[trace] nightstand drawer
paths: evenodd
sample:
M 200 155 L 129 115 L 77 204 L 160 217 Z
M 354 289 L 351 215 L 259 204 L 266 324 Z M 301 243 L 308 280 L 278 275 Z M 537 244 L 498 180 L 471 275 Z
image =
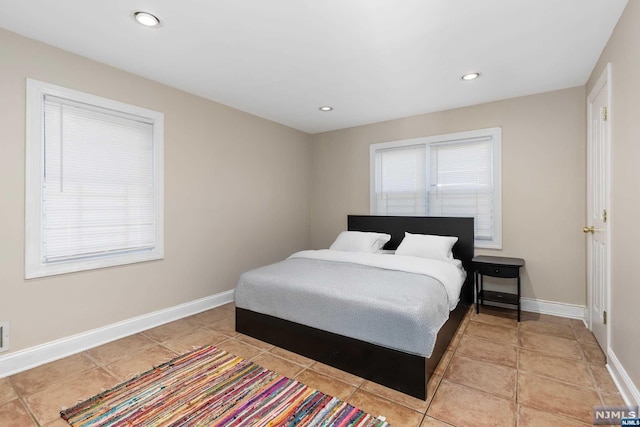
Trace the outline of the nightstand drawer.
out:
M 481 274 L 494 277 L 507 278 L 515 278 L 519 277 L 519 267 L 510 266 L 492 265 L 476 265 L 476 271 Z
M 517 305 L 519 301 L 519 298 L 517 294 L 506 293 L 504 292 L 498 292 L 485 290 L 480 293 L 480 299 L 484 301 L 488 301 L 497 302 L 514 305 Z

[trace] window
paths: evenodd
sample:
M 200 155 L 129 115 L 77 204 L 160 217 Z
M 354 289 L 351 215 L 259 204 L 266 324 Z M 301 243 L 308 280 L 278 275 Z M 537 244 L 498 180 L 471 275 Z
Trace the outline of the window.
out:
M 500 163 L 501 141 L 501 128 L 491 128 L 466 132 L 376 144 L 371 145 L 371 215 L 439 216 L 475 217 L 475 247 L 501 249 L 501 168 Z
M 163 216 L 163 114 L 157 112 L 33 80 L 27 79 L 26 232 L 25 277 L 31 278 L 157 259 L 164 257 Z

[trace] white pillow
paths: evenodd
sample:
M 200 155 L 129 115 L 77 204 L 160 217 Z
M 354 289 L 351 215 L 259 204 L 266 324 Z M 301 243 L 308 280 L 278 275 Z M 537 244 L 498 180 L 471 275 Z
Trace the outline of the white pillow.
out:
M 383 246 L 392 238 L 389 234 L 369 232 L 349 231 L 342 231 L 330 247 L 331 250 L 347 251 L 352 252 L 358 252 L 377 253 L 381 251 Z
M 406 232 L 404 238 L 396 250 L 396 255 L 412 256 L 451 262 L 453 259 L 452 249 L 459 237 L 430 235 L 417 234 L 413 234 Z

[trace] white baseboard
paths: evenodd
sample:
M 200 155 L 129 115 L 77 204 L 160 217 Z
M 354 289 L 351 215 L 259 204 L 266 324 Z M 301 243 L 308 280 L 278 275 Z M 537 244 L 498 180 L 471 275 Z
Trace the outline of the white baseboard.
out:
M 584 306 L 532 299 L 523 297 L 521 297 L 521 310 L 534 313 L 545 314 L 568 318 L 578 319 L 582 320 L 586 325 L 586 307 Z M 514 306 L 497 302 L 487 302 L 484 304 L 513 309 Z
M 586 308 L 585 306 L 540 300 L 526 298 L 522 297 L 521 300 L 521 309 L 524 311 L 557 316 L 568 318 L 579 319 L 585 321 Z
M 627 405 L 631 406 L 640 405 L 640 392 L 629 376 L 611 348 L 609 348 L 607 352 L 608 359 L 607 368 L 611 375 L 613 380 L 621 394 Z
M 151 328 L 214 308 L 233 301 L 233 289 L 203 298 L 129 319 L 102 327 L 8 354 L 0 357 L 0 379 L 80 352 Z

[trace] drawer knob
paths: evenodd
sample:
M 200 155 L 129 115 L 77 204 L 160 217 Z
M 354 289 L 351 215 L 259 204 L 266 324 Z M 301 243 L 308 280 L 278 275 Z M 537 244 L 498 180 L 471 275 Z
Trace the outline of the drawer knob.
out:
M 499 269 L 495 269 L 495 273 L 499 273 Z

